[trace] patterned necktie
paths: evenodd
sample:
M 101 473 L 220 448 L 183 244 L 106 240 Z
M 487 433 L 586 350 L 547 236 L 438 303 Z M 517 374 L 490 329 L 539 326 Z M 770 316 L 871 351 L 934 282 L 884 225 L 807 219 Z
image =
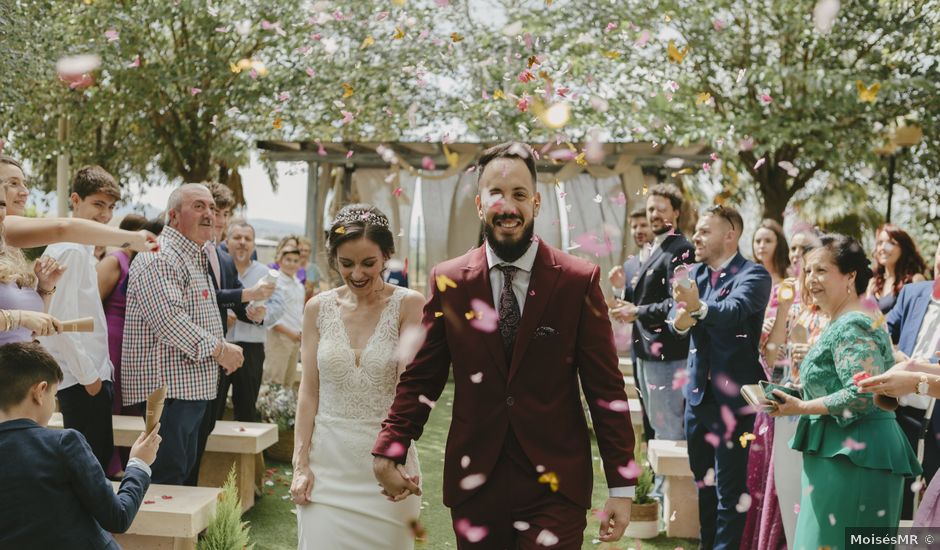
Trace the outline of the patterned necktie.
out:
M 217 288 L 221 288 L 220 271 L 220 265 L 217 251 L 214 243 L 207 241 L 205 248 L 209 264 L 211 268 L 212 274 L 215 280 Z
M 498 265 L 497 267 L 503 274 L 503 283 L 499 299 L 498 310 L 498 328 L 502 338 L 507 361 L 511 361 L 514 342 L 521 319 L 519 304 L 512 288 L 513 277 L 518 268 L 510 265 Z

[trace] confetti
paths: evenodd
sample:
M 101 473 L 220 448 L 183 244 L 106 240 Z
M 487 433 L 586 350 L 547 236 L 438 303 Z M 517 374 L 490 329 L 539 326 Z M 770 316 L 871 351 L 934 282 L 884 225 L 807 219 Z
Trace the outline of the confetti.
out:
M 860 451 L 865 449 L 867 443 L 855 441 L 853 438 L 849 437 L 843 441 L 842 445 L 852 451 Z
M 550 547 L 555 545 L 559 543 L 559 538 L 553 533 L 547 529 L 543 529 L 539 534 L 536 539 L 536 544 L 540 546 Z
M 813 11 L 813 19 L 815 30 L 821 34 L 828 34 L 831 30 L 836 17 L 840 8 L 840 0 L 819 0 L 816 4 Z
M 742 493 L 739 498 L 739 500 L 735 507 L 736 511 L 740 513 L 746 513 L 750 509 L 752 501 L 752 497 L 747 493 Z
M 473 384 L 478 384 L 482 382 L 483 378 L 483 371 L 472 374 L 470 377 L 471 382 L 475 383 Z
M 445 275 L 436 275 L 435 281 L 439 292 L 445 292 L 447 288 L 457 288 L 457 283 Z
M 343 82 L 341 85 L 344 91 L 343 90 L 342 98 L 346 98 L 350 97 L 354 94 L 354 90 L 353 86 L 348 83 Z
M 747 448 L 748 442 L 757 440 L 757 436 L 753 434 L 748 432 L 744 432 L 739 438 L 739 442 L 742 448 Z
M 629 480 L 638 479 L 642 472 L 641 467 L 634 461 L 636 460 L 632 460 L 625 466 L 619 466 L 617 469 L 618 473 L 624 478 Z
M 484 526 L 473 526 L 468 519 L 460 519 L 455 521 L 455 533 L 473 544 L 482 541 L 488 534 L 488 528 Z
M 557 474 L 554 472 L 548 472 L 541 474 L 537 481 L 541 484 L 548 484 L 551 491 L 556 493 L 558 490 L 559 482 Z
M 519 531 L 525 531 L 529 529 L 530 528 L 530 524 L 526 522 L 522 521 L 515 521 L 513 524 L 513 528 Z
M 667 52 L 670 59 L 673 63 L 681 64 L 691 48 L 687 45 L 684 49 L 680 51 L 673 40 L 669 40 L 667 47 Z
M 470 325 L 477 330 L 486 333 L 491 333 L 496 331 L 498 324 L 498 314 L 494 308 L 490 306 L 487 302 L 478 298 L 471 299 L 471 306 L 472 310 L 467 314 L 470 321 Z

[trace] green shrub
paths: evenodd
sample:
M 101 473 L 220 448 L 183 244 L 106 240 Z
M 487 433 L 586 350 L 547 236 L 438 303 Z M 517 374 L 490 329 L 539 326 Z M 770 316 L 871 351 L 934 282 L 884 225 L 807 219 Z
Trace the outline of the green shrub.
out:
M 241 505 L 236 482 L 235 466 L 233 466 L 222 489 L 215 515 L 208 527 L 204 537 L 198 541 L 197 550 L 251 550 L 255 547 L 250 541 L 250 529 L 247 522 L 241 521 Z
M 636 504 L 647 504 L 655 501 L 649 495 L 652 490 L 654 481 L 654 476 L 653 472 L 645 458 L 639 459 L 638 461 L 642 466 L 642 470 L 640 475 L 637 480 L 635 498 L 633 502 Z

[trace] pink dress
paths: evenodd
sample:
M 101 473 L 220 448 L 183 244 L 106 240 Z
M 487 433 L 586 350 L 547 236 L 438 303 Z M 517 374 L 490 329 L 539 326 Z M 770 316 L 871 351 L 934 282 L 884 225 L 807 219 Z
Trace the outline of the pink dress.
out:
M 916 513 L 914 521 L 914 527 L 936 527 L 940 526 L 940 475 L 935 475 L 927 489 Z
M 113 392 L 112 413 L 118 415 L 123 414 L 121 386 L 121 362 L 123 335 L 125 319 L 127 280 L 130 260 L 125 252 L 121 250 L 117 250 L 109 254 L 118 260 L 120 268 L 120 275 L 118 281 L 110 295 L 103 299 L 103 306 L 107 326 L 109 350 L 109 354 L 113 367 Z M 106 473 L 112 476 L 123 469 L 128 459 L 129 449 L 116 446 Z M 136 411 L 128 414 L 136 414 Z
M 752 501 L 747 513 L 745 527 L 740 548 L 744 550 L 783 550 L 787 548 L 781 513 L 774 483 L 773 451 L 774 429 L 774 419 L 765 413 L 757 412 L 753 429 L 756 439 L 750 442 L 750 449 L 748 454 L 747 489 Z M 777 314 L 778 301 L 777 296 L 779 285 L 775 285 L 772 290 L 769 304 L 765 314 L 765 319 L 774 319 Z M 767 379 L 777 382 L 773 366 L 768 366 L 761 355 L 761 361 Z M 763 333 L 761 338 L 763 342 L 769 334 Z

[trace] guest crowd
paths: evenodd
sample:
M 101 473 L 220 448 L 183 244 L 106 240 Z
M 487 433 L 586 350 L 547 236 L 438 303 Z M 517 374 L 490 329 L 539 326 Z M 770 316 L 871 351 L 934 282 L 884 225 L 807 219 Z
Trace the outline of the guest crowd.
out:
M 745 259 L 737 246 L 746 233 L 741 216 L 732 208 L 716 205 L 700 213 L 690 243 L 678 228 L 684 204 L 680 190 L 668 184 L 650 188 L 645 208 L 630 213 L 631 234 L 641 252 L 608 274 L 617 299 L 609 311 L 615 320 L 632 324 L 634 368 L 644 412 L 646 439 L 686 440 L 691 470 L 698 489 L 702 547 L 755 549 L 843 547 L 846 527 L 897 527 L 902 519 L 916 519 L 915 525 L 932 526 L 940 522 L 940 483 L 931 484 L 938 467 L 940 419 L 934 412 L 934 397 L 940 395 L 940 368 L 936 368 L 940 328 L 940 295 L 934 282 L 927 282 L 928 267 L 911 235 L 891 223 L 878 228 L 872 257 L 852 237 L 820 233 L 809 227 L 795 227 L 788 239 L 778 222 L 764 219 L 751 235 L 753 260 Z M 747 404 L 740 390 L 763 381 L 771 382 L 759 407 Z M 932 274 L 940 280 L 940 249 L 938 245 Z
M 903 518 L 931 526 L 940 520 L 940 483 L 931 483 L 940 463 L 940 416 L 934 405 L 940 386 L 936 354 L 940 337 L 940 295 L 915 241 L 901 228 L 887 223 L 877 231 L 872 255 L 852 238 L 798 226 L 787 236 L 779 223 L 766 219 L 749 232 L 737 210 L 720 204 L 698 212 L 692 236 L 682 235 L 679 222 L 697 214 L 677 187 L 663 183 L 648 190 L 644 207 L 629 213 L 629 228 L 640 252 L 608 274 L 616 296 L 608 312 L 615 323 L 632 323 L 632 358 L 644 414 L 645 439 L 684 440 L 698 492 L 702 548 L 751 549 L 842 547 L 845 527 L 897 526 Z M 114 177 L 97 165 L 75 172 L 70 196 L 71 218 L 26 218 L 27 187 L 22 165 L 7 156 L 0 159 L 0 460 L 40 459 L 50 445 L 66 445 L 74 455 L 96 462 L 107 477 L 124 480 L 118 496 L 93 483 L 88 493 L 116 504 L 108 513 L 92 509 L 98 531 L 126 529 L 149 482 L 195 486 L 206 443 L 230 396 L 236 421 L 258 421 L 256 403 L 262 383 L 293 386 L 303 337 L 304 307 L 317 282 L 309 262 L 312 243 L 296 235 L 280 240 L 271 266 L 256 261 L 254 227 L 231 217 L 235 202 L 229 188 L 217 183 L 182 185 L 170 195 L 163 220 L 127 215 L 118 228 L 107 225 L 122 192 Z M 133 449 L 114 448 L 112 415 L 143 415 L 148 396 L 162 386 L 168 389 L 158 434 L 143 434 Z M 56 399 L 65 427 L 79 431 L 86 441 L 58 440 L 29 447 L 27 433 L 49 419 Z M 0 542 L 40 547 L 33 532 L 5 530 L 38 511 L 28 505 L 0 520 Z M 763 404 L 755 408 L 743 398 L 741 389 L 767 381 Z M 64 332 L 63 322 L 92 317 L 93 331 Z M 743 238 L 752 239 L 750 260 L 738 248 Z M 35 375 L 9 366 L 14 361 L 35 368 Z M 940 246 L 931 273 L 940 280 Z M 24 250 L 45 247 L 32 263 Z M 17 419 L 15 409 L 38 421 Z M 102 258 L 95 247 L 111 249 Z M 4 487 L 12 473 L 0 475 Z

